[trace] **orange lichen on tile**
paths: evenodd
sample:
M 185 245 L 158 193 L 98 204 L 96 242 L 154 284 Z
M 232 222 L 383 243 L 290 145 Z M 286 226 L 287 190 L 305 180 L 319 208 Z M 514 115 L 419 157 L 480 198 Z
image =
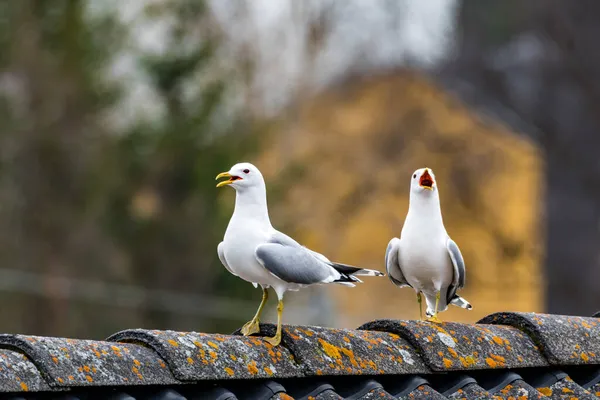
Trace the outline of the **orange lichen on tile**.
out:
M 169 339 L 167 340 L 169 344 L 170 344 L 174 347 L 178 347 L 179 346 L 177 342 L 176 341 L 172 339 Z
M 190 365 L 194 363 L 193 359 L 191 357 L 187 357 L 186 361 L 187 361 L 189 365 L 190 363 Z
M 256 363 L 255 361 L 251 361 L 247 366 L 247 368 L 250 374 L 255 375 L 259 372 L 258 367 L 257 369 Z
M 505 358 L 501 356 L 494 354 L 490 354 L 490 357 L 500 364 L 502 364 L 502 366 L 505 362 Z
M 20 382 L 20 387 L 21 387 L 23 391 L 29 391 L 29 389 L 26 383 L 24 382 Z
M 292 333 L 291 331 L 287 330 L 286 332 L 292 339 L 296 340 L 300 340 L 301 338 L 301 337 Z
M 443 358 L 443 362 L 445 367 L 447 368 L 451 368 L 453 366 L 453 362 L 449 359 L 445 358 Z
M 459 359 L 462 365 L 466 368 L 470 367 L 471 365 L 475 365 L 475 360 L 473 356 L 462 357 L 462 355 Z
M 586 328 L 590 329 L 593 327 L 585 321 L 581 321 L 581 325 Z
M 501 345 L 504 343 L 504 340 L 501 338 L 497 336 L 493 336 L 492 339 L 496 344 Z
M 589 361 L 589 358 L 587 354 L 585 353 L 581 353 L 581 359 L 586 362 Z
M 448 351 L 454 358 L 458 358 L 458 354 L 457 353 L 453 348 L 450 347 L 449 346 Z
M 340 348 L 341 352 L 348 357 L 349 357 L 351 364 L 355 367 L 359 366 L 355 358 L 353 351 L 349 349 L 344 348 Z
M 58 364 L 58 362 L 59 362 L 57 357 L 52 357 L 53 362 L 56 364 Z
M 306 336 L 311 337 L 315 334 L 310 330 L 309 329 L 297 328 L 297 330 L 305 334 Z
M 209 346 L 215 348 L 213 349 L 217 349 L 220 347 L 217 344 L 211 341 L 208 341 L 207 343 Z
M 234 374 L 234 371 L 230 368 L 229 367 L 225 367 L 224 369 L 227 374 L 231 376 L 235 375 Z
M 265 367 L 263 368 L 265 372 L 269 375 L 273 375 L 273 371 L 268 367 Z
M 85 377 L 88 382 L 93 382 L 93 380 L 91 376 L 90 375 L 86 375 Z
M 536 389 L 545 396 L 550 397 L 551 397 L 553 393 L 552 389 L 551 389 L 547 387 L 544 387 Z
M 565 388 L 562 389 L 562 392 L 565 393 L 574 393 L 574 391 L 570 389 L 565 387 Z
M 341 356 L 338 347 L 331 344 L 320 338 L 318 340 L 322 347 L 324 352 L 330 357 L 332 358 L 339 359 Z
M 131 371 L 135 374 L 137 375 L 137 376 L 140 380 L 144 380 L 144 378 L 140 372 L 136 367 L 131 367 Z
M 492 368 L 496 368 L 498 366 L 496 362 L 492 358 L 488 357 L 487 356 L 486 361 L 487 365 L 491 367 Z
M 115 355 L 119 357 L 122 357 L 121 350 L 119 347 L 115 346 L 111 346 L 111 348 Z

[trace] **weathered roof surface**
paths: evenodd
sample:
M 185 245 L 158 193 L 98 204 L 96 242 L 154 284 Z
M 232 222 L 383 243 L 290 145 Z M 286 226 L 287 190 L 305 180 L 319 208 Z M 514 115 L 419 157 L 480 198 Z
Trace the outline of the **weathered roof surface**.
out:
M 284 326 L 282 345 L 274 347 L 258 337 L 244 337 L 235 332 L 231 335 L 133 329 L 119 332 L 101 341 L 0 334 L 0 398 L 15 399 L 218 399 L 223 400 L 246 399 L 311 399 L 318 400 L 341 399 L 592 399 L 600 398 L 600 341 L 598 319 L 592 318 L 523 313 L 496 313 L 475 324 L 444 323 L 437 325 L 421 321 L 380 320 L 367 323 L 354 330 L 299 326 Z M 260 334 L 273 335 L 274 325 L 263 324 Z
M 579 358 L 600 365 L 600 319 L 593 318 L 547 315 L 531 313 L 496 313 L 483 318 L 479 323 L 510 325 L 526 332 L 540 346 L 542 351 L 551 364 L 561 365 L 580 364 Z
M 435 371 L 474 370 L 493 368 L 510 368 L 539 367 L 548 366 L 547 362 L 531 339 L 518 329 L 507 326 L 483 325 L 485 324 L 471 325 L 448 322 L 440 325 L 422 321 L 406 321 L 378 320 L 363 325 L 358 329 L 392 332 L 407 338 L 413 347 L 417 349 L 429 367 Z

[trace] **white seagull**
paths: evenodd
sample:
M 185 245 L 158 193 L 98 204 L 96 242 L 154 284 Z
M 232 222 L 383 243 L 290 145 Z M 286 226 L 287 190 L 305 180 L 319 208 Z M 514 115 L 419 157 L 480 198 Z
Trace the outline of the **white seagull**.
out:
M 259 284 L 263 290 L 262 300 L 254 318 L 243 326 L 241 332 L 246 336 L 259 332 L 259 317 L 268 297 L 268 287 L 274 288 L 279 301 L 277 309 L 278 313 L 277 331 L 274 337 L 264 339 L 275 346 L 280 343 L 284 293 L 289 290 L 297 290 L 303 287 L 316 284 L 336 283 L 354 287 L 356 282 L 363 282 L 355 275 L 374 276 L 383 276 L 381 272 L 333 262 L 324 256 L 301 245 L 290 237 L 276 230 L 271 224 L 268 213 L 265 182 L 258 168 L 249 163 L 237 163 L 227 172 L 220 173 L 215 179 L 229 178 L 218 183 L 217 187 L 228 185 L 236 190 L 235 208 L 222 241 L 217 248 L 219 259 L 228 271 L 246 281 L 251 282 L 256 288 Z
M 417 295 L 421 320 L 422 314 L 421 292 L 425 295 L 427 306 L 426 314 L 428 321 L 440 323 L 437 314 L 447 309 L 448 303 L 471 311 L 472 307 L 468 301 L 457 295 L 457 290 L 465 286 L 465 264 L 458 246 L 448 235 L 443 223 L 438 189 L 433 172 L 426 167 L 414 171 L 411 181 L 409 210 L 405 220 L 400 239 L 394 238 L 389 242 L 385 257 L 386 269 L 390 280 L 399 287 L 412 287 Z

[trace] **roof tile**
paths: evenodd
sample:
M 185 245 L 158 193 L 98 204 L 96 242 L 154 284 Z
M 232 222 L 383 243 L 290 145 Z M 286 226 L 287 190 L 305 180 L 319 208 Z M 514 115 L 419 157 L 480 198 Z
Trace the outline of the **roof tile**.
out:
M 271 378 L 275 375 L 279 377 L 296 377 L 302 374 L 299 366 L 294 362 L 293 357 L 285 347 L 279 346 L 275 348 L 261 338 L 187 332 L 133 329 L 119 332 L 108 338 L 108 341 L 141 343 L 153 349 L 164 359 L 176 378 L 182 381 Z
M 447 399 L 447 397 L 438 392 L 429 385 L 426 384 L 418 386 L 415 390 L 411 392 L 403 398 L 414 400 L 440 400 Z
M 496 391 L 490 391 L 490 395 L 492 395 L 494 399 L 527 399 L 531 400 L 536 399 L 540 399 L 545 398 L 538 390 L 527 383 L 521 379 L 519 379 L 514 381 L 502 388 Z
M 481 399 L 490 398 L 490 394 L 484 389 L 476 383 L 469 383 L 455 392 L 446 396 L 450 399 Z
M 40 373 L 28 357 L 23 354 L 13 351 L 12 350 L 0 350 L 0 392 L 33 392 L 49 390 L 49 386 L 44 381 Z
M 430 368 L 435 371 L 468 370 L 544 366 L 548 363 L 537 350 L 536 346 L 530 338 L 519 330 L 511 327 L 488 325 L 471 325 L 448 322 L 438 324 L 422 321 L 377 320 L 362 325 L 358 330 L 371 330 L 395 333 L 405 338 L 422 354 L 425 361 Z
M 432 372 L 425 366 L 422 360 L 406 340 L 395 334 L 386 332 L 376 332 L 306 326 L 284 326 L 282 332 L 282 342 L 292 353 L 295 359 L 303 368 L 306 375 L 346 375 L 415 374 Z M 270 324 L 261 324 L 261 335 L 272 335 L 275 331 L 275 326 Z
M 525 331 L 540 347 L 543 353 L 550 363 L 554 365 L 600 364 L 600 322 L 597 318 L 528 313 L 520 313 L 502 312 L 489 315 L 478 323 L 509 325 Z
M 29 359 L 34 360 L 35 364 L 49 385 L 55 387 L 95 386 L 114 385 L 155 384 L 167 384 L 176 383 L 168 369 L 159 367 L 160 360 L 151 350 L 138 346 L 127 344 L 112 344 L 107 342 L 87 340 L 19 335 L 1 334 L 0 339 L 0 347 L 15 349 L 25 354 Z

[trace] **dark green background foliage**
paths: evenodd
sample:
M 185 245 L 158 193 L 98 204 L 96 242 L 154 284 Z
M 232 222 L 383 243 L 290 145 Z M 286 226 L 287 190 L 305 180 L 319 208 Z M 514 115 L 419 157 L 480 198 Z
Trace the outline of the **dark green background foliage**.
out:
M 124 81 L 110 81 L 104 77 L 118 53 L 129 46 L 124 28 L 114 15 L 87 12 L 83 1 L 34 1 L 0 2 L 0 34 L 2 74 L 6 83 L 0 99 L 0 257 L 2 268 L 39 273 L 39 282 L 24 281 L 1 293 L 2 302 L 12 306 L 0 309 L 3 330 L 45 334 L 99 337 L 130 326 L 196 330 L 234 330 L 239 324 L 234 303 L 218 302 L 225 288 L 244 299 L 253 288 L 226 273 L 216 257 L 216 247 L 225 229 L 229 210 L 218 210 L 214 176 L 253 150 L 254 136 L 241 116 L 223 112 L 230 76 L 214 67 L 214 52 L 220 44 L 218 34 L 207 31 L 194 37 L 186 33 L 194 26 L 201 26 L 208 17 L 201 1 L 166 2 L 163 8 L 148 9 L 147 19 L 170 13 L 178 19 L 177 27 L 170 32 L 170 46 L 165 55 L 139 54 L 135 65 L 137 73 L 144 76 L 162 108 L 162 114 L 136 117 L 124 128 L 110 122 L 109 111 L 128 113 L 123 102 L 129 86 Z M 94 283 L 97 295 L 71 281 L 56 281 L 55 277 L 73 277 Z M 126 290 L 116 284 L 131 284 L 137 289 L 162 290 L 166 292 Z

